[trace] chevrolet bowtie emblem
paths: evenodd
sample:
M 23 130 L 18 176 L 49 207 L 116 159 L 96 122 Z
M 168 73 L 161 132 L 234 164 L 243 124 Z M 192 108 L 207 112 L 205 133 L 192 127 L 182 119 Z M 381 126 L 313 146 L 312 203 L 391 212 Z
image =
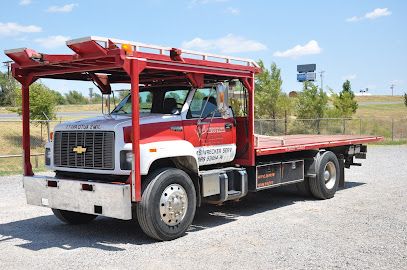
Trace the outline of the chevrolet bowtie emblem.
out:
M 73 152 L 76 152 L 77 154 L 81 154 L 86 152 L 86 148 L 85 148 L 81 146 L 77 146 L 73 148 Z

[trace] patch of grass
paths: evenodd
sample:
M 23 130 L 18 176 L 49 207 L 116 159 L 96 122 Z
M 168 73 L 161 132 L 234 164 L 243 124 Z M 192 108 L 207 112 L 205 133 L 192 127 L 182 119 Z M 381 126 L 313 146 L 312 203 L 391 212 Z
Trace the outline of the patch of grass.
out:
M 402 103 L 398 104 L 375 104 L 359 105 L 359 107 L 356 112 L 355 117 L 368 118 L 396 118 L 398 119 L 403 118 L 407 118 L 407 107 Z
M 22 158 L 20 157 L 14 157 L 10 158 L 1 158 L 0 161 L 0 176 L 13 175 L 22 175 L 23 171 L 22 164 Z M 36 157 L 31 157 L 31 161 L 34 173 L 35 172 L 42 172 L 46 171 L 45 165 L 44 156 L 38 156 Z
M 0 113 L 3 114 L 14 113 L 9 110 L 11 108 L 7 107 L 0 107 Z
M 76 105 L 61 105 L 57 106 L 56 111 L 61 112 L 71 112 L 96 111 L 101 111 L 101 104 L 97 103 L 99 104 L 94 104 Z M 113 110 L 113 107 L 112 108 Z
M 0 122 L 0 155 L 22 154 L 22 143 L 21 139 L 22 127 L 22 122 L 16 121 L 11 121 L 9 122 Z M 30 128 L 31 136 L 31 153 L 43 153 L 43 147 L 47 139 L 47 131 L 46 126 L 41 126 L 37 124 L 31 124 Z M 58 122 L 52 122 L 50 125 L 50 129 L 51 131 Z
M 357 96 L 355 97 L 358 102 L 403 102 L 403 96 L 398 96 L 380 95 L 374 95 L 370 96 Z

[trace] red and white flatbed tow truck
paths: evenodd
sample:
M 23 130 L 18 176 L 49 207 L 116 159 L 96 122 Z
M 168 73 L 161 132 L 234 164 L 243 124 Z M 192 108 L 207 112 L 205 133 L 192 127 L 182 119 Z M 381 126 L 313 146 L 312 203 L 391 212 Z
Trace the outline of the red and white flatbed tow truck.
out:
M 295 184 L 320 199 L 331 199 L 339 187 L 344 186 L 344 168 L 359 164 L 354 162 L 354 158 L 366 158 L 366 143 L 378 141 L 381 137 L 346 135 L 321 135 L 259 136 L 254 133 L 254 75 L 260 71 L 256 63 L 251 60 L 133 42 L 92 36 L 68 41 L 67 46 L 75 53 L 59 55 L 39 53 L 31 49 L 23 48 L 4 51 L 14 61 L 12 68 L 13 75 L 22 85 L 23 152 L 24 156 L 24 186 L 28 204 L 52 208 L 55 215 L 64 222 L 74 224 L 89 222 L 99 215 L 126 220 L 137 218 L 143 231 L 151 237 L 160 240 L 171 240 L 184 235 L 193 220 L 197 207 L 204 203 L 220 204 L 226 201 L 238 200 L 250 193 L 282 185 Z M 30 159 L 29 97 L 31 84 L 41 78 L 86 81 L 92 81 L 101 91 L 103 95 L 111 95 L 111 84 L 130 84 L 130 94 L 122 100 L 115 109 L 99 117 L 63 123 L 56 126 L 45 150 L 45 162 L 49 169 L 55 171 L 55 177 L 33 175 Z M 228 94 L 233 95 L 238 106 L 230 108 Z

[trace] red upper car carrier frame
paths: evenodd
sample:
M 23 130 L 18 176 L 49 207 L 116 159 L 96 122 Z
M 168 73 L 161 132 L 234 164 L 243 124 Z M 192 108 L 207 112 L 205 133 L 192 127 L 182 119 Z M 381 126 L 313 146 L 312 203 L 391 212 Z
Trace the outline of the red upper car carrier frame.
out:
M 122 40 L 104 38 L 92 36 L 68 41 L 67 46 L 75 53 L 56 55 L 39 53 L 31 49 L 25 48 L 8 50 L 4 53 L 14 61 L 12 68 L 13 75 L 22 85 L 23 152 L 24 166 L 24 175 L 29 176 L 33 175 L 30 159 L 29 100 L 29 86 L 38 79 L 43 78 L 88 81 L 93 80 L 105 95 L 111 93 L 110 83 L 131 83 L 132 113 L 132 139 L 134 161 L 131 175 L 129 179 L 132 187 L 132 201 L 141 201 L 141 186 L 139 144 L 140 135 L 139 128 L 139 105 L 138 100 L 140 84 L 147 85 L 190 85 L 197 88 L 202 87 L 206 84 L 233 79 L 239 79 L 248 91 L 248 125 L 249 135 L 243 139 L 249 146 L 245 155 L 239 158 L 238 163 L 242 165 L 255 165 L 255 142 L 253 130 L 254 116 L 254 75 L 261 70 L 253 60 L 203 53 L 181 49 L 144 44 Z

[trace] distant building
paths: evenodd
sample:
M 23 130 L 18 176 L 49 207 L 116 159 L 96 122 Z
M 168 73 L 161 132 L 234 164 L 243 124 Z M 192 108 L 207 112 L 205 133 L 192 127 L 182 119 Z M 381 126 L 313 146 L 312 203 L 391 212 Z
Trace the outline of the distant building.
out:
M 370 96 L 373 94 L 366 92 L 355 92 L 355 94 L 354 92 L 355 96 Z

